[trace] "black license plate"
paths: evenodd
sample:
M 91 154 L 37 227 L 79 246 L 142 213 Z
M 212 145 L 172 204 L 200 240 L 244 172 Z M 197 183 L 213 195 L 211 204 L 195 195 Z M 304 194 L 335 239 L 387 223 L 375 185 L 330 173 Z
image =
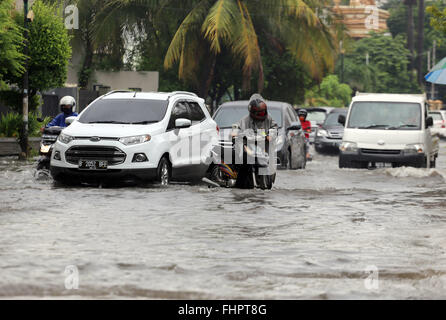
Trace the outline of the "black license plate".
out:
M 104 160 L 79 160 L 79 169 L 84 170 L 106 170 L 108 166 L 108 162 Z

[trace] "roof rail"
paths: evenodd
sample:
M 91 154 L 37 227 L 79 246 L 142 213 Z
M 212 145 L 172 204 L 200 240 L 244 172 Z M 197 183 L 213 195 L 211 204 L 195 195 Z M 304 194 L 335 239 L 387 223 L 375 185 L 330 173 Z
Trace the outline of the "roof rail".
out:
M 103 95 L 103 96 L 107 96 L 111 94 L 118 93 L 122 93 L 135 92 L 131 90 L 113 90 L 109 92 Z
M 197 97 L 199 97 L 194 93 L 186 91 L 173 91 L 175 92 L 171 92 L 169 95 L 169 98 L 175 95 L 181 94 L 194 96 Z

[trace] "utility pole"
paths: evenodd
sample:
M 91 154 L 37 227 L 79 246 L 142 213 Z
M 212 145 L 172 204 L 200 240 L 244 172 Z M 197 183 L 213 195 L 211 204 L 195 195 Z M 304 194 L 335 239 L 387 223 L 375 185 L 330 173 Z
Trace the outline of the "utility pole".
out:
M 341 39 L 340 43 L 340 47 L 341 61 L 341 83 L 344 83 L 344 55 L 343 42 Z
M 436 62 L 436 40 L 434 40 L 433 43 L 432 61 L 432 69 L 435 66 Z M 435 96 L 435 84 L 433 83 L 431 83 L 431 100 L 434 100 Z M 428 66 L 429 68 L 429 65 Z
M 22 109 L 23 117 L 22 134 L 20 140 L 21 149 L 21 153 L 20 158 L 22 159 L 26 159 L 28 155 L 28 119 L 29 99 L 28 101 L 29 93 L 29 83 L 28 64 L 28 60 L 26 60 L 25 65 L 25 71 L 23 77 L 23 111 Z M 25 40 L 24 53 L 26 57 L 28 54 L 28 0 L 24 0 L 24 36 Z
M 366 54 L 366 65 L 369 66 L 369 56 L 370 58 L 368 51 Z

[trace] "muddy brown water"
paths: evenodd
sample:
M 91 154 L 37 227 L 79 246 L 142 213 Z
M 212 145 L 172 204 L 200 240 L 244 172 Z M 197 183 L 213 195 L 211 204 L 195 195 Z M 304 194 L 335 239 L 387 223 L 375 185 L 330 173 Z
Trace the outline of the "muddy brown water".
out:
M 129 186 L 109 188 L 58 186 L 50 180 L 38 181 L 34 178 L 34 163 L 23 164 L 10 158 L 0 158 L 0 298 L 72 298 L 213 299 L 446 299 L 446 143 L 442 142 L 437 169 L 385 168 L 374 170 L 339 170 L 335 155 L 316 155 L 305 171 L 280 171 L 273 191 L 222 189 L 210 189 L 201 185 L 173 185 L 165 189 L 152 186 Z M 78 271 L 78 290 L 66 283 L 73 266 Z

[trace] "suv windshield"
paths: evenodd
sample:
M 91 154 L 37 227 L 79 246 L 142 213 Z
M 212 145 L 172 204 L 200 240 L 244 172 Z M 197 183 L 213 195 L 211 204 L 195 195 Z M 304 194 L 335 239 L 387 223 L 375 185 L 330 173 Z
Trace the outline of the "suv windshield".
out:
M 102 99 L 97 101 L 82 113 L 79 119 L 79 122 L 84 123 L 111 123 L 134 124 L 142 124 L 155 123 L 161 121 L 164 117 L 166 113 L 168 105 L 168 101 L 162 100 L 134 99 Z
M 338 122 L 339 115 L 343 114 L 344 116 L 346 113 L 337 112 L 333 112 L 328 115 L 327 118 L 324 123 L 324 126 L 329 127 L 341 126 L 343 125 Z
M 314 121 L 318 123 L 323 123 L 326 118 L 327 117 L 326 112 L 320 111 L 308 111 L 308 115 L 306 120 L 309 121 Z
M 237 123 L 243 118 L 248 115 L 248 110 L 247 106 L 238 106 L 240 107 L 234 106 L 236 107 L 222 107 L 215 117 L 214 121 L 215 120 L 220 128 L 232 128 L 232 125 Z M 281 129 L 282 125 L 282 113 L 281 109 L 275 108 L 268 108 L 268 113 L 278 125 Z
M 383 102 L 382 102 L 355 102 L 352 106 L 349 117 L 348 128 L 366 129 L 408 130 L 419 130 L 421 127 L 421 105 L 418 103 Z

